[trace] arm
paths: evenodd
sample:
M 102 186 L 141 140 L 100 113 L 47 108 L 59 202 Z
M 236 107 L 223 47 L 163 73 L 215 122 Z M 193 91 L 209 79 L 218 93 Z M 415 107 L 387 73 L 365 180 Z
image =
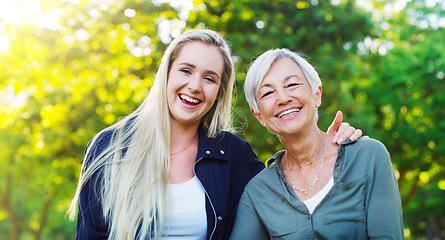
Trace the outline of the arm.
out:
M 76 239 L 108 239 L 108 225 L 105 220 L 102 213 L 102 206 L 99 201 L 97 194 L 94 190 L 93 181 L 89 181 L 82 190 L 79 197 L 79 206 L 77 222 Z
M 227 210 L 226 221 L 226 229 L 222 239 L 228 239 L 233 228 L 239 203 L 245 187 L 250 180 L 262 170 L 263 170 L 265 166 L 263 162 L 259 161 L 256 155 L 247 141 L 241 139 L 241 141 L 234 144 L 232 151 L 237 153 L 237 159 L 233 159 L 231 174 L 230 188 L 229 195 L 229 199 L 231 199 L 228 204 Z
M 246 191 L 245 191 L 242 196 L 238 207 L 237 214 L 234 227 L 231 235 L 229 240 L 255 239 L 260 240 L 265 239 L 269 239 L 269 236 L 266 230 L 263 226 L 254 208 L 253 203 L 250 197 Z
M 101 187 L 101 178 L 102 174 L 100 170 L 95 172 L 82 188 L 79 195 L 77 224 L 76 235 L 76 239 L 108 239 L 108 224 L 104 218 L 101 202 L 99 198 L 99 191 Z M 88 145 L 92 144 L 90 151 L 86 152 L 86 154 L 82 169 L 82 174 L 85 174 L 86 169 L 96 160 L 96 158 L 102 150 L 108 143 L 111 136 L 111 131 L 106 131 L 99 135 L 96 141 L 91 141 Z
M 348 123 L 342 122 L 343 120 L 343 115 L 341 111 L 338 111 L 333 122 L 329 127 L 327 133 L 330 134 L 334 135 L 335 134 L 333 141 L 335 143 L 340 144 L 346 140 L 349 139 L 352 141 L 357 139 L 362 136 L 362 131 L 359 129 L 356 130 L 355 128 L 350 126 Z
M 367 201 L 368 205 L 367 210 L 367 225 L 368 235 L 370 239 L 404 239 L 403 229 L 402 208 L 397 182 L 391 162 L 389 154 L 381 142 L 373 152 L 376 163 L 373 176 L 370 176 L 369 193 Z

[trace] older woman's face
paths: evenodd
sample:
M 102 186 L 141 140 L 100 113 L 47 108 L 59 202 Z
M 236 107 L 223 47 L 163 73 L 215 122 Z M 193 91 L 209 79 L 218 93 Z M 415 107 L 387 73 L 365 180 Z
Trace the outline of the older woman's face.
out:
M 253 113 L 257 119 L 273 133 L 280 135 L 295 134 L 303 130 L 307 130 L 316 125 L 314 118 L 316 111 L 316 104 L 321 104 L 321 86 L 318 90 L 316 94 L 312 93 L 311 88 L 304 74 L 296 62 L 288 58 L 284 58 L 275 61 L 272 65 L 259 87 L 256 97 L 258 105 L 259 113 Z

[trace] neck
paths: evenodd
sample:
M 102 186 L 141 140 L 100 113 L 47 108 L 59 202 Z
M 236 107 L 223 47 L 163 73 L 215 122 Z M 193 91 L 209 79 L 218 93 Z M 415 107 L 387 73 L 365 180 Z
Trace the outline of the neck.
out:
M 324 133 L 317 127 L 306 134 L 301 134 L 290 136 L 278 136 L 283 146 L 286 150 L 287 158 L 291 167 L 296 165 L 301 166 L 310 166 L 314 164 L 322 155 L 325 148 L 325 138 Z M 281 164 L 285 164 L 283 161 Z
M 171 124 L 170 145 L 170 153 L 174 153 L 181 150 L 185 147 L 189 145 L 194 142 L 196 138 L 197 138 L 199 125 L 186 127 L 179 124 L 176 124 L 172 122 Z

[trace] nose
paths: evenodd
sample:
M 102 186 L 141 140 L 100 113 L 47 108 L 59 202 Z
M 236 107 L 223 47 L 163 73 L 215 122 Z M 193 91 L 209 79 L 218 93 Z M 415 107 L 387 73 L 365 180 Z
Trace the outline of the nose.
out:
M 202 84 L 201 77 L 197 76 L 193 76 L 191 77 L 190 77 L 188 85 L 187 85 L 189 89 L 193 92 L 200 92 L 201 90 Z
M 292 100 L 288 93 L 287 92 L 283 90 L 279 91 L 277 91 L 277 98 L 278 96 L 277 100 L 278 104 L 283 105 L 288 103 Z

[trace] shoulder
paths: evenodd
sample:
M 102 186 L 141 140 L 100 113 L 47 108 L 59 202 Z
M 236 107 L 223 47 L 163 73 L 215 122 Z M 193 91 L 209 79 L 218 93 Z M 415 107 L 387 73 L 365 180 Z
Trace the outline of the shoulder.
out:
M 269 199 L 273 195 L 281 195 L 280 189 L 282 189 L 279 174 L 274 164 L 265 168 L 252 178 L 247 184 L 244 190 L 244 196 L 251 199 L 255 202 L 262 199 Z
M 245 140 L 239 136 L 232 133 L 228 131 L 222 131 L 219 135 L 210 140 L 214 142 L 213 143 L 218 145 L 227 147 L 231 149 L 230 153 L 235 154 L 254 154 L 254 152 L 250 144 Z
M 357 140 L 352 142 L 358 146 L 365 146 L 369 148 L 382 148 L 386 149 L 383 143 L 380 141 L 376 139 L 370 138 L 360 138 Z
M 249 175 L 255 175 L 259 172 L 264 168 L 264 163 L 259 160 L 256 154 L 253 150 L 251 146 L 247 141 L 236 135 L 232 133 L 227 131 L 223 131 L 214 139 L 211 141 L 217 141 L 212 144 L 214 144 L 226 151 L 225 156 L 230 161 L 233 168 L 238 168 L 239 171 L 245 171 L 244 174 Z
M 251 146 L 249 143 L 240 137 L 228 131 L 223 131 L 219 133 L 215 137 L 209 138 L 206 131 L 200 128 L 199 135 L 200 140 L 198 151 L 198 157 L 201 156 L 212 157 L 229 161 L 236 165 L 243 164 L 247 162 L 251 162 L 253 160 L 258 160 L 258 159 Z M 211 155 L 214 153 L 220 153 L 222 154 Z
M 246 187 L 246 191 L 253 193 L 258 192 L 264 192 L 265 188 L 277 189 L 280 184 L 280 167 L 279 169 L 277 158 L 281 158 L 283 151 L 279 151 L 272 156 L 268 161 L 268 166 L 259 173 L 250 181 Z
M 85 168 L 91 165 L 100 154 L 101 153 L 109 146 L 115 133 L 115 129 L 111 128 L 106 128 L 98 133 L 91 139 L 87 145 L 86 150 L 85 148 L 84 164 L 83 168 Z
M 383 143 L 378 140 L 370 138 L 361 138 L 357 140 L 350 142 L 345 142 L 345 144 L 341 144 L 339 148 L 339 156 L 346 155 L 342 158 L 345 164 L 355 168 L 361 168 L 365 171 L 370 171 L 376 168 L 374 167 L 382 166 L 391 165 L 390 155 Z
M 87 149 L 90 147 L 94 149 L 96 151 L 100 152 L 109 146 L 109 145 L 117 135 L 117 133 L 125 132 L 129 132 L 129 130 L 135 123 L 137 119 L 137 115 L 127 119 L 124 119 L 115 124 L 104 129 L 98 133 L 92 138 L 88 144 Z M 123 141 L 127 141 L 130 139 L 126 139 Z
M 107 128 L 96 134 L 91 141 L 90 141 L 88 145 L 89 145 L 93 144 L 93 146 L 99 149 L 102 149 L 106 147 L 111 141 L 111 140 L 115 133 L 115 129 L 111 128 Z
M 218 139 L 223 142 L 227 142 L 228 143 L 238 145 L 236 144 L 250 145 L 248 142 L 239 136 L 231 132 L 227 131 L 222 131 L 217 137 L 216 139 Z
M 275 166 L 274 165 L 276 164 L 274 164 L 265 168 L 253 178 L 252 179 L 249 183 L 251 189 L 255 189 L 255 186 L 260 186 L 268 183 L 269 182 L 270 182 L 272 176 L 277 175 L 277 170 Z
M 357 152 L 369 154 L 374 155 L 379 154 L 377 155 L 384 154 L 389 154 L 387 149 L 383 143 L 378 140 L 370 138 L 359 138 L 358 140 L 350 142 L 350 141 L 346 142 L 343 144 L 346 148 L 347 151 Z
M 90 148 L 94 149 L 95 151 L 100 150 L 102 150 L 107 147 L 112 140 L 112 139 L 115 134 L 115 129 L 111 128 L 106 128 L 95 135 L 90 141 L 87 146 L 87 149 Z

